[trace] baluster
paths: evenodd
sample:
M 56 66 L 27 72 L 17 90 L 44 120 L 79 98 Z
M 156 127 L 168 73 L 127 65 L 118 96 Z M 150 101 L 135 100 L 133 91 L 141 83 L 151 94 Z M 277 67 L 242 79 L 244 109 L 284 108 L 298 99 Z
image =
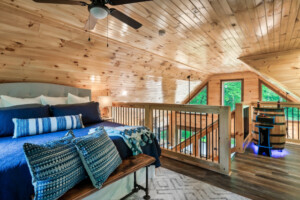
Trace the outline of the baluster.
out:
M 211 114 L 211 127 L 212 125 L 211 130 L 211 138 L 212 146 L 211 144 L 212 148 L 211 146 L 212 152 L 212 161 L 214 161 L 214 114 Z
M 208 141 L 208 128 L 207 130 L 208 122 L 208 113 L 206 113 L 206 161 L 208 157 L 208 143 L 207 145 Z
M 196 118 L 196 111 L 195 113 L 194 117 L 195 115 L 194 122 L 195 120 L 194 133 L 194 145 L 195 143 L 194 152 L 196 158 L 197 155 L 197 150 L 196 152 L 197 148 L 197 133 Z

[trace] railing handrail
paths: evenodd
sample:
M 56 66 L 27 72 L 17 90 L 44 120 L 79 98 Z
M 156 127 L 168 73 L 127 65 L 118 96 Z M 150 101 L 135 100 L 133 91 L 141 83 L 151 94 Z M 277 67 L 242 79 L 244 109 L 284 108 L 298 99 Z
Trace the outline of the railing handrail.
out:
M 280 106 L 283 107 L 295 107 L 300 108 L 300 101 L 299 103 L 297 102 L 280 102 Z M 276 106 L 277 106 L 277 103 L 279 102 L 272 102 L 260 101 L 260 105 Z M 251 102 L 250 105 L 255 106 L 257 105 L 257 102 Z
M 153 109 L 160 109 L 174 111 L 178 111 L 195 112 L 199 112 L 199 113 L 203 112 L 210 113 L 219 114 L 223 111 L 221 110 L 226 110 L 231 107 L 227 106 L 218 106 L 198 105 L 193 105 L 177 104 L 173 104 L 153 103 L 145 103 L 125 102 L 113 102 L 113 106 L 125 107 L 140 108 L 145 108 L 150 107 Z

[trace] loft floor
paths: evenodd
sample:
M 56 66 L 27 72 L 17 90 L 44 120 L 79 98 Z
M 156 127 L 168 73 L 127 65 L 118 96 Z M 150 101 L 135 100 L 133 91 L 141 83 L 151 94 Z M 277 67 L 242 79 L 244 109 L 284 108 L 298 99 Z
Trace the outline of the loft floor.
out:
M 232 174 L 230 177 L 177 161 L 164 157 L 161 160 L 163 168 L 164 167 L 177 172 L 194 178 L 210 184 L 241 195 L 253 199 L 283 199 L 285 200 L 300 199 L 300 145 L 286 144 L 286 150 L 289 154 L 282 158 L 270 158 L 254 154 L 250 144 L 249 146 L 244 154 L 237 154 L 232 162 Z

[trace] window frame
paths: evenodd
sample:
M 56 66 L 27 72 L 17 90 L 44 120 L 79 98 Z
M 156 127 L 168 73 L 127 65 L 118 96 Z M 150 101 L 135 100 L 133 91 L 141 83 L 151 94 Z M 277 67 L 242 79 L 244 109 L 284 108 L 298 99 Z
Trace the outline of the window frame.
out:
M 260 79 L 259 80 L 259 85 L 258 83 L 259 87 L 258 85 L 259 89 L 259 101 L 262 102 L 262 85 L 264 85 L 269 89 L 275 93 L 279 96 L 284 99 L 288 102 L 292 100 L 287 96 L 285 96 L 280 93 L 277 91 L 271 86 L 266 82 Z
M 184 103 L 189 105 L 193 105 L 195 104 L 190 104 L 190 101 L 196 97 L 200 92 L 202 92 L 205 87 L 207 88 L 206 93 L 207 99 L 206 104 L 200 104 L 203 105 L 208 105 L 208 97 L 209 91 L 208 82 L 202 86 L 199 90 L 196 91 L 198 92 L 194 92 L 191 96 L 190 99 L 189 99 Z
M 226 82 L 235 82 L 240 81 L 241 83 L 241 102 L 245 101 L 244 100 L 244 79 L 223 79 L 225 80 L 221 80 L 220 83 L 220 104 L 221 106 L 225 105 L 223 103 L 224 98 L 223 93 L 224 95 L 223 88 L 223 83 Z

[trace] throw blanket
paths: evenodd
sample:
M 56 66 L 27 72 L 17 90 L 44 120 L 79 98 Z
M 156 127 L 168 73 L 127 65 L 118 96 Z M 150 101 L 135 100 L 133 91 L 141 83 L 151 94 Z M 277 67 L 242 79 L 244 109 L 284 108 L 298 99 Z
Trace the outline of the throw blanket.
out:
M 148 144 L 152 144 L 155 138 L 155 136 L 147 127 L 139 126 L 124 126 L 122 127 L 104 127 L 105 130 L 109 136 L 121 136 L 133 153 L 133 155 L 137 155 L 143 153 L 141 147 L 142 147 Z M 94 133 L 98 129 L 101 127 L 97 127 L 89 130 L 89 134 L 90 134 Z

